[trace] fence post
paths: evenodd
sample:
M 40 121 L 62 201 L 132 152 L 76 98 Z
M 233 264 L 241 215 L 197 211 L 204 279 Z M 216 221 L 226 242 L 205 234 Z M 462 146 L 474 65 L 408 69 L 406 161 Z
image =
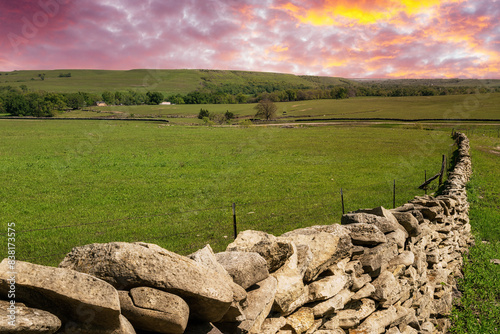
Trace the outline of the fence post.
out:
M 424 172 L 424 182 L 427 181 L 427 174 L 425 169 Z M 427 187 L 424 187 L 425 194 L 427 194 Z
M 396 206 L 396 183 L 394 178 L 393 189 L 393 210 Z
M 343 189 L 341 188 L 340 192 L 341 194 L 342 211 L 342 214 L 345 214 L 344 205 Z
M 439 186 L 441 186 L 442 185 L 443 175 L 445 171 L 446 165 L 446 155 L 443 154 L 442 157 L 442 164 L 440 173 L 439 182 Z
M 238 238 L 237 237 L 237 225 L 236 216 L 235 203 L 232 204 L 233 216 L 233 225 L 234 235 L 234 239 Z

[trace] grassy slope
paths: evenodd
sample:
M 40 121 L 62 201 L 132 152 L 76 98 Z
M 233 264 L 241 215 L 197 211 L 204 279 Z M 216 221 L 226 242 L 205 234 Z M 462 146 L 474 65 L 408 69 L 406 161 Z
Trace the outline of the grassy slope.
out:
M 464 280 L 459 283 L 463 296 L 461 300 L 462 306 L 455 309 L 453 314 L 454 322 L 453 333 L 498 333 L 500 329 L 500 265 L 491 263 L 490 259 L 500 259 L 500 178 L 500 138 L 496 136 L 488 136 L 488 132 L 482 133 L 479 128 L 474 134 L 470 136 L 472 147 L 472 157 L 474 174 L 468 188 L 468 194 L 471 205 L 470 214 L 470 220 L 476 239 L 476 246 L 470 250 L 470 254 L 466 259 L 464 267 Z
M 423 179 L 423 170 L 439 170 L 441 155 L 449 152 L 449 132 L 396 128 L 358 127 L 331 127 L 286 129 L 258 127 L 242 128 L 179 127 L 145 123 L 83 121 L 77 122 L 1 121 L 0 127 L 2 138 L 0 161 L 0 207 L 3 222 L 15 222 L 18 233 L 18 257 L 39 263 L 56 264 L 74 245 L 98 242 L 143 240 L 153 242 L 177 252 L 189 253 L 209 241 L 216 250 L 222 250 L 232 237 L 231 203 L 237 202 L 239 230 L 258 229 L 277 234 L 299 227 L 339 222 L 341 212 L 339 189 L 343 187 L 347 211 L 363 207 L 392 206 L 392 181 L 396 179 L 398 191 L 396 205 L 402 204 L 420 192 L 416 189 Z M 80 225 L 69 228 L 52 229 L 53 226 Z M 55 257 L 30 259 L 56 253 Z M 41 229 L 27 233 L 21 231 Z
M 284 83 L 294 86 L 303 85 L 316 88 L 319 84 L 341 84 L 340 78 L 326 77 L 317 82 L 308 77 L 302 77 L 289 74 L 262 72 L 227 71 L 203 70 L 148 70 L 140 69 L 126 71 L 92 70 L 64 70 L 42 71 L 24 71 L 4 72 L 0 73 L 0 85 L 20 86 L 24 84 L 33 90 L 41 90 L 59 92 L 76 92 L 80 91 L 100 93 L 106 90 L 113 91 L 141 90 L 146 91 L 160 91 L 166 95 L 175 94 L 185 94 L 202 88 L 205 81 L 216 85 L 225 84 L 243 85 L 256 84 Z M 59 74 L 65 74 L 69 72 L 73 75 L 68 78 L 64 77 L 60 78 Z M 37 75 L 45 73 L 45 80 L 41 80 Z
M 299 119 L 356 118 L 390 118 L 413 119 L 423 118 L 432 119 L 455 119 L 459 118 L 500 119 L 500 93 L 486 94 L 458 95 L 426 97 L 372 97 L 354 98 L 342 100 L 319 100 L 277 103 L 279 121 L 292 121 Z M 218 104 L 209 105 L 133 106 L 119 106 L 97 107 L 92 108 L 102 113 L 75 111 L 63 114 L 59 117 L 91 117 L 112 116 L 127 117 L 132 114 L 136 117 L 144 117 L 149 116 L 170 118 L 170 122 L 179 122 L 179 119 L 171 118 L 179 116 L 187 118 L 195 118 L 201 107 L 215 113 L 222 113 L 228 110 L 232 112 L 239 118 L 251 117 L 255 115 L 255 104 Z M 113 114 L 109 112 L 117 112 L 121 114 Z M 191 119 L 191 123 L 199 121 Z

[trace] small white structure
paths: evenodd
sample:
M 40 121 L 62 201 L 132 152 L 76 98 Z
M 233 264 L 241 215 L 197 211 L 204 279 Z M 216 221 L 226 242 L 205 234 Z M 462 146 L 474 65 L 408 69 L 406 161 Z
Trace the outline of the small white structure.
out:
M 171 105 L 171 102 L 161 102 L 160 105 Z
M 102 106 L 100 107 L 104 106 L 107 106 L 107 104 L 103 101 L 97 101 L 96 104 L 96 106 Z

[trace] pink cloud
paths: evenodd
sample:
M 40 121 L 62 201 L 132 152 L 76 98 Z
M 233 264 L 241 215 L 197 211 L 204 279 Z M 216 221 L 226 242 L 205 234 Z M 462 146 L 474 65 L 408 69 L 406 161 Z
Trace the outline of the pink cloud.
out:
M 500 78 L 500 26 L 497 19 L 500 15 L 499 1 L 482 0 L 425 2 L 435 4 L 424 8 L 401 8 L 392 0 L 362 1 L 347 1 L 316 0 L 306 2 L 278 0 L 209 0 L 159 1 L 109 0 L 105 2 L 94 0 L 83 2 L 71 0 L 20 0 L 0 2 L 0 44 L 2 51 L 0 58 L 0 70 L 75 68 L 119 69 L 146 68 L 205 68 L 284 72 L 288 73 L 356 77 L 438 77 L 443 76 Z M 299 20 L 310 10 L 316 11 L 335 4 L 348 9 L 349 21 L 337 21 L 329 25 L 317 25 L 312 22 Z M 371 22 L 357 22 L 355 18 L 358 12 L 377 13 L 389 5 L 396 6 L 389 19 L 381 19 Z M 325 11 L 326 15 L 334 15 L 335 11 Z M 329 22 L 325 15 L 322 22 Z

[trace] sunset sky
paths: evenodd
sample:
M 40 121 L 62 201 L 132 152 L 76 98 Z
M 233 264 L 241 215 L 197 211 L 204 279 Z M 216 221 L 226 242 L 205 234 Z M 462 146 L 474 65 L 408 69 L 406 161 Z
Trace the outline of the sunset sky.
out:
M 138 68 L 161 69 L 222 69 L 279 72 L 298 74 L 338 76 L 352 78 L 500 78 L 500 0 L 316 0 L 308 1 L 286 0 L 66 0 L 0 0 L 0 71 L 31 69 L 116 69 L 124 70 Z

